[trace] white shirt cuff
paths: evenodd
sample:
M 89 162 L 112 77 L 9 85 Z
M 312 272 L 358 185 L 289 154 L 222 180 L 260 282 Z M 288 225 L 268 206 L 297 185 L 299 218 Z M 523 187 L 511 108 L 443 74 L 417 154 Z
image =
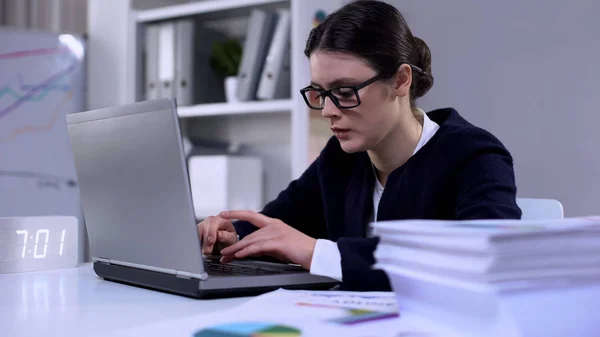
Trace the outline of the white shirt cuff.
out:
M 337 243 L 329 240 L 317 239 L 316 246 L 315 244 L 313 255 L 311 262 L 310 272 L 311 274 L 329 277 L 337 280 L 342 281 L 341 257 Z

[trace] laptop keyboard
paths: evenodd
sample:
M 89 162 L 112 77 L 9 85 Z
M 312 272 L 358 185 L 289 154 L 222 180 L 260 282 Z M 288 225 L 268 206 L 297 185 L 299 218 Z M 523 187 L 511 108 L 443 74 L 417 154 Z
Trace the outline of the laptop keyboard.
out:
M 210 275 L 215 276 L 230 276 L 234 275 L 253 276 L 267 275 L 280 274 L 284 272 L 283 270 L 270 269 L 229 264 L 224 264 L 217 261 L 211 261 L 204 259 L 204 268 L 206 272 Z

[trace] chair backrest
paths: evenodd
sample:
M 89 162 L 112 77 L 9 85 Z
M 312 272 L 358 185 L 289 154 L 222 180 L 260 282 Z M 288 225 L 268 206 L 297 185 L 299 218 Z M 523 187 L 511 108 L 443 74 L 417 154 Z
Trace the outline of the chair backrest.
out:
M 543 220 L 560 219 L 564 218 L 564 212 L 562 204 L 557 200 L 552 199 L 530 198 L 517 198 L 517 205 L 522 209 L 522 220 Z

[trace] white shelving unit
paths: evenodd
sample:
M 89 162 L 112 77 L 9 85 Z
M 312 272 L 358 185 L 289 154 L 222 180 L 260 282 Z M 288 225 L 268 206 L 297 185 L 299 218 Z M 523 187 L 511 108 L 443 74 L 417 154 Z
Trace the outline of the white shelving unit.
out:
M 142 23 L 179 18 L 194 15 L 201 15 L 224 18 L 237 16 L 241 12 L 248 8 L 271 8 L 275 5 L 286 4 L 290 0 L 210 0 L 208 1 L 198 1 L 138 11 L 136 15 L 137 22 Z
M 202 104 L 190 106 L 183 106 L 178 109 L 178 115 L 183 118 L 210 116 L 222 116 L 242 114 L 277 113 L 290 113 L 293 109 L 293 100 L 289 99 L 282 99 L 284 100 L 261 101 L 226 103 L 220 103 Z
M 123 103 L 143 100 L 142 63 L 144 28 L 146 24 L 188 17 L 193 17 L 199 22 L 210 24 L 212 28 L 218 27 L 228 34 L 245 34 L 248 15 L 253 8 L 272 10 L 278 8 L 288 8 L 291 14 L 291 98 L 282 100 L 203 104 L 179 107 L 178 112 L 191 136 L 248 144 L 253 154 L 262 157 L 265 170 L 265 202 L 272 200 L 291 180 L 300 176 L 309 165 L 310 112 L 298 91 L 310 82 L 310 72 L 308 60 L 304 54 L 306 39 L 314 24 L 314 17 L 318 10 L 330 13 L 344 4 L 344 0 L 201 0 L 184 2 L 175 0 L 144 0 L 144 9 L 134 9 L 135 0 L 91 0 L 87 16 L 91 18 L 90 33 L 90 43 L 94 43 L 94 27 L 98 26 L 104 30 L 97 32 L 103 39 L 105 54 L 95 57 L 90 66 L 90 81 L 94 81 L 94 74 L 98 71 L 98 78 L 106 78 L 106 74 L 99 73 L 101 65 L 114 66 L 114 60 L 119 59 L 117 67 L 128 69 L 123 77 L 125 95 L 115 92 L 113 96 L 101 95 L 103 99 Z M 123 7 L 126 1 L 129 9 L 128 15 L 111 17 L 111 6 Z M 118 34 L 118 27 L 126 27 L 128 32 L 124 37 Z M 115 21 L 109 25 L 101 23 L 103 19 Z M 126 97 L 120 100 L 112 97 L 118 94 Z M 125 16 L 126 22 L 117 20 Z

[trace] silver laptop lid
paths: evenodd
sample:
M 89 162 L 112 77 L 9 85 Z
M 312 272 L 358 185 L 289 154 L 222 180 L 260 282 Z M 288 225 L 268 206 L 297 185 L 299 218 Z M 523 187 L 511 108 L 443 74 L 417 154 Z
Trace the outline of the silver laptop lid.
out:
M 67 115 L 68 131 L 73 152 L 92 256 L 97 260 L 109 260 L 113 263 L 184 275 L 204 276 L 199 238 L 197 232 L 175 101 L 167 99 L 161 99 Z

